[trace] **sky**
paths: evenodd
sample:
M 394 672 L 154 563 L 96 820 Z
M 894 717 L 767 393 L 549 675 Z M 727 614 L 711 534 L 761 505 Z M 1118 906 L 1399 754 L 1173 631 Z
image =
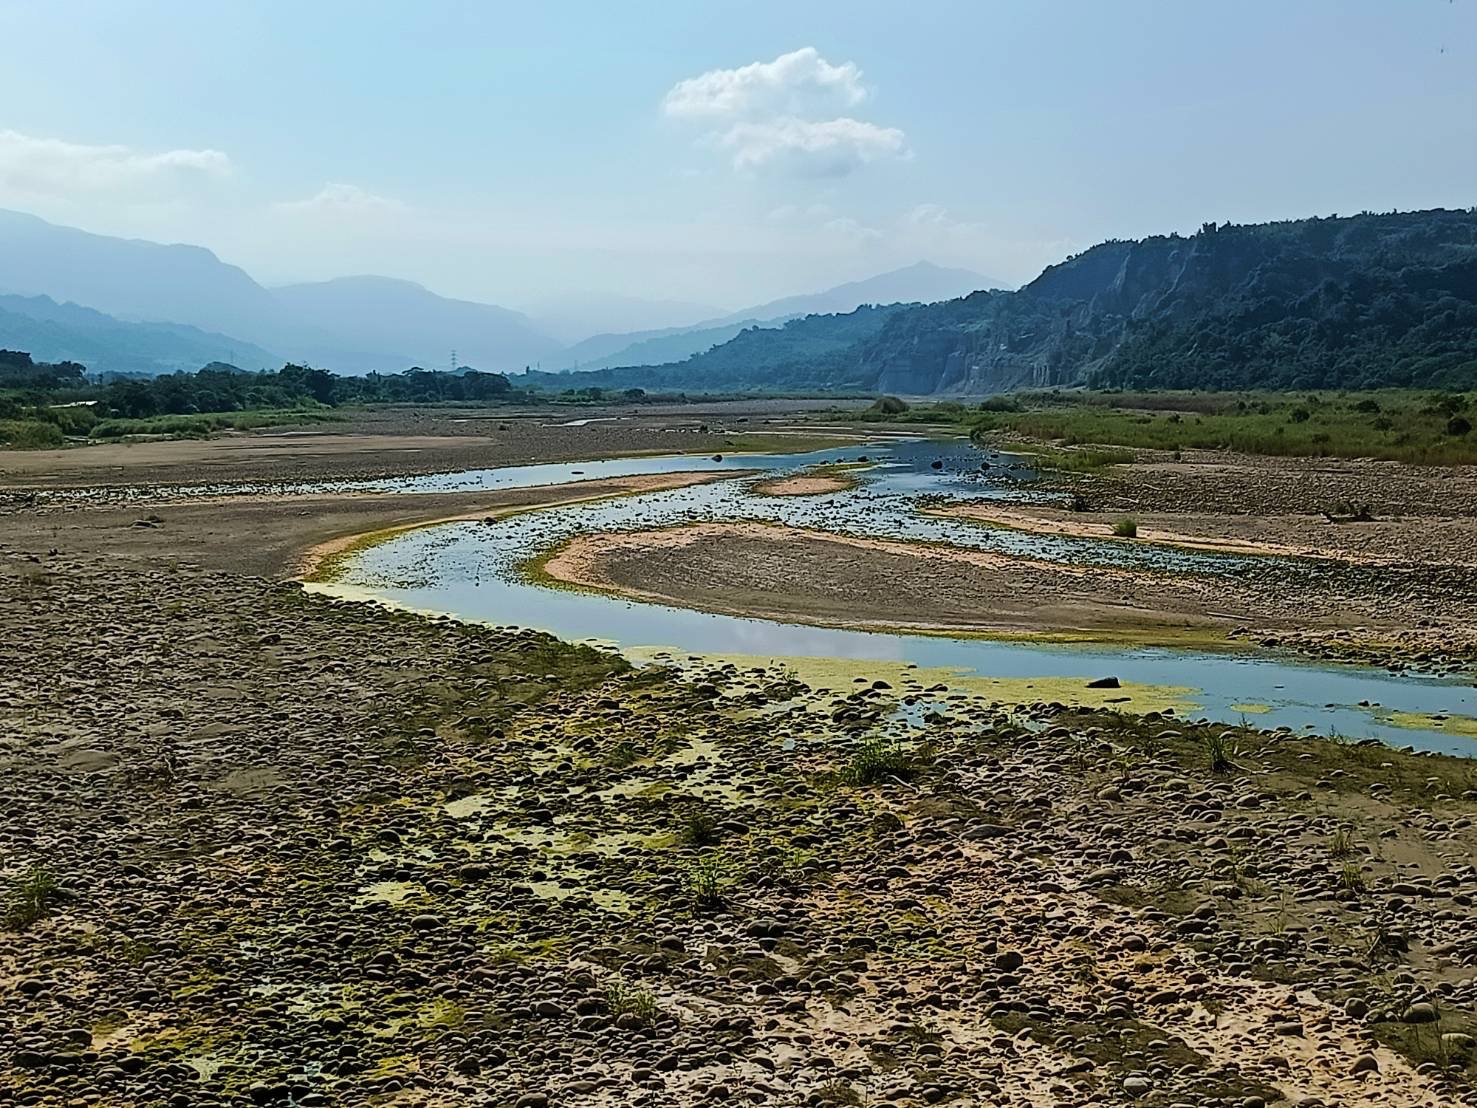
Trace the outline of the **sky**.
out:
M 572 293 L 678 300 L 730 309 L 824 288 L 925 259 L 1016 284 L 1099 240 L 1196 229 L 1206 220 L 1247 222 L 1335 213 L 1477 204 L 1477 0 L 1309 0 L 875 3 L 868 0 L 495 3 L 263 0 L 243 4 L 0 0 L 0 205 L 102 233 L 204 245 L 269 284 L 371 272 L 417 280 L 438 293 L 536 310 Z

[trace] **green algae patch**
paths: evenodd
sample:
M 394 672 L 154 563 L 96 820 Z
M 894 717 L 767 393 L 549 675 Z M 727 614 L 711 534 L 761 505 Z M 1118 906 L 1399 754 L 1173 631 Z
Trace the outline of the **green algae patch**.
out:
M 987 677 L 952 667 L 920 667 L 902 661 L 816 657 L 769 657 L 753 655 L 723 654 L 720 659 L 742 668 L 781 667 L 811 688 L 845 696 L 867 683 L 886 682 L 896 695 L 923 695 L 931 690 L 973 695 L 1011 705 L 1045 702 L 1139 713 L 1193 710 L 1199 707 L 1193 688 L 1124 682 L 1113 688 L 1088 688 L 1088 681 L 1079 677 Z M 712 665 L 720 657 L 682 655 L 668 648 L 628 649 L 627 654 L 637 661 L 662 661 L 684 667 Z
M 1231 710 L 1246 714 L 1264 714 L 1270 712 L 1272 708 L 1268 705 L 1259 703 L 1245 702 L 1247 703 L 1235 703 L 1230 706 Z
M 1377 719 L 1391 726 L 1414 730 L 1436 731 L 1477 740 L 1477 717 L 1397 711 L 1375 713 Z

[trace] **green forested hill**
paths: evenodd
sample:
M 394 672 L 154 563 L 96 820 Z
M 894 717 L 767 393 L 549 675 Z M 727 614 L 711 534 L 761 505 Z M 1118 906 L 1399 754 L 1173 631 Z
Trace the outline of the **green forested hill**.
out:
M 847 389 L 870 387 L 867 374 L 852 354 L 861 344 L 876 337 L 892 314 L 909 309 L 905 306 L 880 307 L 867 305 L 847 314 L 812 315 L 790 321 L 781 327 L 750 327 L 719 346 L 679 362 L 656 366 L 623 367 L 573 373 L 529 373 L 515 379 L 521 384 L 545 389 L 638 387 L 695 391 L 728 391 L 734 389 L 836 388 Z
M 1017 292 L 981 292 L 943 303 L 860 310 L 850 316 L 813 316 L 779 330 L 750 331 L 700 356 L 667 366 L 611 371 L 623 386 L 683 388 L 846 387 L 910 394 L 985 393 L 1026 386 L 1088 383 L 1132 387 L 1216 388 L 1477 387 L 1477 209 L 1358 215 L 1240 226 L 1207 224 L 1199 233 L 1103 243 L 1050 268 Z M 567 387 L 582 375 L 561 376 Z

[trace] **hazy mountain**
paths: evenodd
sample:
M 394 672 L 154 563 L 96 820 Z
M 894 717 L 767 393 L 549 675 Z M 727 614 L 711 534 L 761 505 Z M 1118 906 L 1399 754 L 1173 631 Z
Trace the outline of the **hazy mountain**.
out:
M 847 313 L 864 304 L 929 303 L 961 297 L 978 290 L 1006 288 L 1006 284 L 964 269 L 939 267 L 923 260 L 912 265 L 861 280 L 840 285 L 819 293 L 787 297 L 749 308 L 712 322 L 723 323 L 751 320 L 780 320 L 811 314 Z
M 272 292 L 297 320 L 339 341 L 310 349 L 311 360 L 329 367 L 353 372 L 375 369 L 402 369 L 413 363 L 428 368 L 445 368 L 455 348 L 458 363 L 489 371 L 518 370 L 557 351 L 559 343 L 536 330 L 522 313 L 491 305 L 442 297 L 413 282 L 378 276 L 357 276 L 276 288 Z
M 775 327 L 747 327 L 727 342 L 675 364 L 613 367 L 578 373 L 534 373 L 517 381 L 546 390 L 595 387 L 612 389 L 639 388 L 716 393 L 740 390 L 801 388 L 861 390 L 869 384 L 849 354 L 857 345 L 876 336 L 894 314 L 910 310 L 906 305 L 864 306 L 849 313 L 799 316 Z
M 696 325 L 723 315 L 723 309 L 711 305 L 673 300 L 654 300 L 631 296 L 601 293 L 576 293 L 543 298 L 525 307 L 526 312 L 538 329 L 565 344 L 578 343 L 594 335 L 685 328 Z
M 846 314 L 865 304 L 926 303 L 963 296 L 975 290 L 1002 287 L 1000 283 L 967 270 L 940 267 L 921 261 L 913 265 L 816 293 L 779 299 L 688 327 L 669 327 L 653 331 L 599 334 L 572 346 L 558 356 L 559 368 L 593 369 L 620 366 L 653 365 L 679 361 L 727 342 L 749 327 L 778 327 L 791 319 L 811 314 Z
M 212 361 L 228 361 L 247 369 L 276 368 L 283 359 L 249 343 L 184 325 L 128 322 L 76 304 L 59 304 L 47 296 L 29 297 L 0 295 L 0 348 L 29 351 L 39 362 L 78 361 L 95 373 L 154 374 L 195 370 Z
M 269 347 L 290 349 L 306 337 L 274 296 L 240 269 L 222 262 L 210 251 L 197 246 L 169 245 L 105 236 L 53 224 L 24 213 L 0 210 L 0 292 L 31 296 L 41 295 L 91 308 L 127 321 L 167 321 L 230 335 Z
M 668 365 L 562 376 L 562 388 L 614 382 L 624 387 L 704 388 L 721 379 L 726 389 L 844 387 L 908 394 L 986 394 L 1020 387 L 1081 384 L 1165 388 L 1477 388 L 1477 209 L 1375 214 L 1238 226 L 1207 224 L 1199 233 L 1105 242 L 1052 267 L 1015 293 L 982 291 L 935 304 L 898 306 L 885 313 L 806 317 L 783 330 L 751 329 L 704 355 Z
M 518 369 L 558 350 L 558 342 L 538 332 L 524 315 L 503 308 L 440 297 L 411 282 L 378 277 L 355 277 L 269 290 L 202 247 L 122 239 L 55 225 L 28 214 L 0 210 L 0 292 L 84 305 L 122 322 L 166 323 L 232 337 L 227 343 L 248 353 L 271 350 L 284 359 L 307 361 L 342 372 L 399 371 L 415 363 L 440 368 L 456 348 L 459 362 L 488 370 Z M 148 361 L 147 344 L 162 337 L 159 331 L 149 338 L 128 336 L 129 348 Z M 159 350 L 159 360 L 171 366 L 179 347 Z M 99 330 L 86 331 L 96 340 Z

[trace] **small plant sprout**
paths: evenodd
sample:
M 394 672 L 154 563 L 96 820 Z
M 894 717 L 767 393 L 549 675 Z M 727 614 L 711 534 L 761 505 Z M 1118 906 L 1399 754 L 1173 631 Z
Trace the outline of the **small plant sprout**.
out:
M 1206 734 L 1205 742 L 1210 772 L 1218 774 L 1226 773 L 1235 768 L 1234 757 L 1236 753 L 1232 736 L 1224 732 Z
M 1367 888 L 1367 883 L 1360 867 L 1356 864 L 1346 863 L 1341 867 L 1338 877 L 1338 884 L 1341 889 L 1352 894 L 1357 894 L 1365 892 Z
M 1357 849 L 1354 840 L 1352 830 L 1348 828 L 1340 828 L 1331 835 L 1328 842 L 1328 849 L 1330 857 L 1337 860 L 1349 858 L 1354 855 Z
M 616 978 L 607 984 L 605 992 L 605 1002 L 613 1016 L 631 1016 L 644 1025 L 654 1023 L 661 1015 L 654 996 L 650 991 L 633 985 L 621 978 Z

